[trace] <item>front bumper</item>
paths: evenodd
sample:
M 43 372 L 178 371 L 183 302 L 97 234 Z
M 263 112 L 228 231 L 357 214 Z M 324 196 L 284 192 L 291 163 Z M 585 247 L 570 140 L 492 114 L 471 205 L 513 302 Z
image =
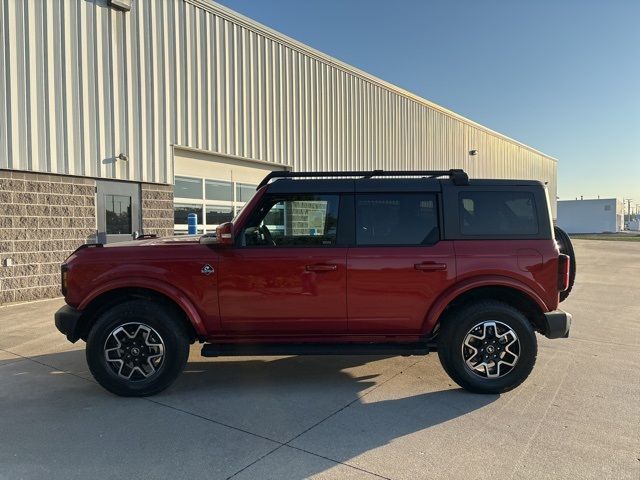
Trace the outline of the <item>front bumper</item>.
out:
M 568 338 L 572 317 L 570 313 L 559 310 L 545 313 L 543 317 L 543 327 L 544 329 L 542 333 L 548 338 L 552 339 L 559 338 Z
M 65 305 L 56 312 L 54 316 L 55 320 L 55 324 L 58 330 L 65 335 L 70 342 L 75 343 L 80 337 L 78 333 L 79 332 L 78 325 L 82 312 L 68 305 Z

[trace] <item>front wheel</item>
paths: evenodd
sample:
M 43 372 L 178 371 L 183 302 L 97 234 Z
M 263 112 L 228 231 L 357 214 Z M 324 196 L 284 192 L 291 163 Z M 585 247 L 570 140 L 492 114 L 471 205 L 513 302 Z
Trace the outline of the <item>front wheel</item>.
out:
M 517 387 L 528 377 L 534 366 L 537 354 L 537 341 L 533 327 L 521 312 L 507 304 L 496 301 L 487 301 L 479 303 L 467 305 L 448 313 L 443 320 L 439 334 L 438 351 L 439 357 L 444 369 L 456 383 L 467 390 L 477 393 L 502 393 Z
M 143 300 L 132 300 L 114 306 L 100 316 L 91 330 L 87 339 L 86 356 L 89 369 L 96 380 L 108 391 L 121 396 L 144 396 L 156 394 L 169 386 L 183 370 L 189 354 L 189 338 L 183 323 L 175 310 Z

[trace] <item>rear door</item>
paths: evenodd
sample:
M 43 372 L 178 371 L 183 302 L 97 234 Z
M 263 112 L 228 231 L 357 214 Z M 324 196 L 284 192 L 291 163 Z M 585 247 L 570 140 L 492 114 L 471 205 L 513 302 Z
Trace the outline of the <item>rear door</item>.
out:
M 222 326 L 225 331 L 250 335 L 279 334 L 321 334 L 347 332 L 346 281 L 346 262 L 347 248 L 338 244 L 338 222 L 340 194 L 284 194 L 265 196 L 243 229 L 237 233 L 237 247 L 220 250 L 219 279 L 219 295 Z
M 420 332 L 429 308 L 441 292 L 453 284 L 456 274 L 454 249 L 452 242 L 440 241 L 440 225 L 438 207 L 438 195 L 434 192 L 412 192 L 359 193 L 355 194 L 355 246 L 348 250 L 348 307 L 349 331 L 355 333 L 382 334 L 415 334 Z

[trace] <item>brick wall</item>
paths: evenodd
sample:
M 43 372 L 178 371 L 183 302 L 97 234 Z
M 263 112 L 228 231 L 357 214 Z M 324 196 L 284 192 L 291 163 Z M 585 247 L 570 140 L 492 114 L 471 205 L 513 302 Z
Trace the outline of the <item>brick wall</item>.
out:
M 95 181 L 91 179 L 0 170 L 0 304 L 59 296 L 60 264 L 77 247 L 89 241 L 95 241 L 96 226 L 95 197 Z M 7 261 L 11 262 L 12 266 L 5 266 Z
M 154 233 L 160 236 L 172 236 L 174 224 L 173 189 L 173 185 L 146 184 L 142 184 L 141 191 L 142 229 L 145 234 L 150 234 Z

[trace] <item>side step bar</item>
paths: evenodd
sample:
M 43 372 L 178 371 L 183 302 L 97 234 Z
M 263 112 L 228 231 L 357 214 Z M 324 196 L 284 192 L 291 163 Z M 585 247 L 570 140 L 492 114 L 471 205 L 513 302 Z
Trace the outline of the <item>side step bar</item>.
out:
M 205 344 L 202 348 L 201 355 L 205 357 L 228 356 L 255 356 L 308 355 L 391 355 L 395 356 L 426 355 L 431 351 L 435 351 L 435 343 L 387 344 L 370 344 L 348 343 L 337 344 L 333 343 L 267 344 L 232 344 L 220 343 L 218 344 Z

